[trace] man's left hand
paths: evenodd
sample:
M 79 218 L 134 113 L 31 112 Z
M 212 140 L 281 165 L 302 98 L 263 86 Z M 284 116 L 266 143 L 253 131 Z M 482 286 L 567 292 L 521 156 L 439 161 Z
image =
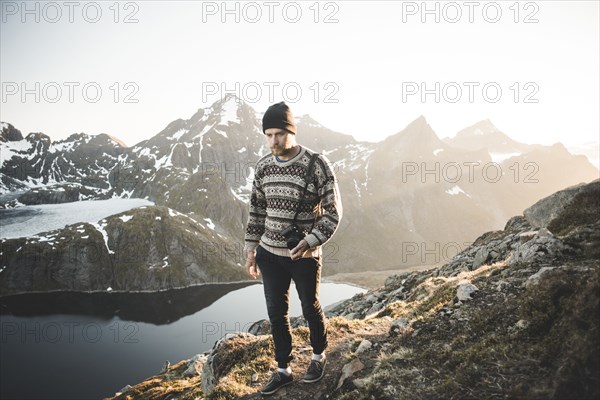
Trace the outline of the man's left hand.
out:
M 292 260 L 293 261 L 294 261 L 300 258 L 305 251 L 309 249 L 309 245 L 304 239 L 302 240 L 301 240 L 297 246 L 290 251 L 290 256 Z

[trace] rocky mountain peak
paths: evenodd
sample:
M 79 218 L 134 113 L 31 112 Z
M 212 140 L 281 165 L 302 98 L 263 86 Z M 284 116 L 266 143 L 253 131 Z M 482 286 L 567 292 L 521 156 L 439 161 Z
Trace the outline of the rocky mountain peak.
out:
M 529 151 L 538 146 L 517 142 L 498 129 L 489 119 L 485 119 L 459 131 L 453 138 L 445 138 L 444 142 L 454 147 L 470 150 L 475 150 L 486 149 L 491 153 L 499 153 L 504 154 L 517 153 L 521 153 Z
M 80 133 L 74 133 L 70 135 L 65 139 L 57 142 L 66 142 L 71 141 L 75 142 L 80 141 L 87 141 L 92 137 L 82 132 Z
M 122 148 L 127 148 L 128 146 L 119 138 L 115 136 L 104 133 L 100 133 L 100 134 L 94 136 L 94 139 L 110 143 L 114 146 L 116 146 Z
M 464 129 L 457 133 L 456 137 L 464 137 L 481 136 L 497 134 L 504 135 L 489 119 L 485 119 L 478 122 L 471 126 Z
M 238 111 L 245 102 L 241 99 L 233 94 L 228 93 L 224 97 L 217 101 L 210 107 L 212 110 L 212 114 L 216 116 L 220 119 L 220 124 L 226 125 L 230 122 L 239 123 L 240 121 L 238 114 Z
M 400 132 L 385 139 L 381 144 L 388 149 L 390 146 L 393 148 L 411 149 L 420 153 L 424 152 L 428 153 L 436 149 L 445 148 L 445 144 L 442 142 L 428 123 L 425 117 L 421 115 L 409 124 Z
M 308 114 L 305 114 L 300 116 L 296 116 L 295 119 L 296 124 L 300 124 L 313 127 L 318 127 L 320 128 L 324 126 L 318 122 Z
M 26 140 L 33 143 L 40 142 L 46 143 L 48 146 L 51 142 L 51 138 L 47 135 L 41 132 L 31 132 L 25 137 L 25 141 Z
M 0 142 L 19 141 L 23 139 L 23 137 L 20 130 L 14 128 L 12 124 L 4 122 L 0 122 Z

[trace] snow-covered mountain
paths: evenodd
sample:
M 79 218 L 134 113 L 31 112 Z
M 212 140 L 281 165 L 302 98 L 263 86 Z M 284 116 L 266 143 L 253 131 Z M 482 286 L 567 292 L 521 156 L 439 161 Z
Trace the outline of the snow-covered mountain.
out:
M 541 145 L 531 145 L 518 142 L 512 139 L 493 125 L 493 123 L 488 119 L 479 122 L 460 131 L 452 138 L 443 138 L 444 142 L 453 147 L 471 150 L 486 149 L 494 162 L 501 162 L 508 158 L 530 151 Z
M 23 139 L 21 132 L 8 123 L 2 123 L 2 131 L 0 135 L 0 193 L 38 188 L 54 187 L 67 183 L 76 184 L 81 195 L 68 199 L 72 201 L 105 195 L 111 190 L 107 177 L 109 173 L 116 165 L 119 158 L 126 150 L 122 143 L 117 139 L 106 134 L 92 136 L 81 133 L 72 134 L 67 139 L 54 142 L 46 135 L 42 133 L 31 133 Z
M 562 145 L 534 146 L 520 144 L 499 131 L 487 120 L 461 131 L 454 140 L 440 140 L 423 115 L 397 133 L 378 143 L 356 141 L 352 136 L 330 130 L 308 116 L 297 116 L 299 143 L 326 155 L 334 165 L 341 189 L 344 216 L 334 239 L 324 247 L 325 273 L 390 268 L 409 265 L 442 263 L 476 239 L 479 232 L 502 228 L 505 221 L 538 199 L 570 185 L 597 179 L 598 172 L 584 157 L 571 155 Z M 153 137 L 128 148 L 108 135 L 75 134 L 63 141 L 53 142 L 43 133 L 31 133 L 25 139 L 11 124 L 3 123 L 0 138 L 1 167 L 0 172 L 0 205 L 11 207 L 27 204 L 55 203 L 88 199 L 141 198 L 190 216 L 199 221 L 210 220 L 217 232 L 235 243 L 242 243 L 255 162 L 268 152 L 261 129 L 262 114 L 230 94 L 210 107 L 200 109 L 189 118 L 175 120 Z M 502 160 L 493 157 L 497 153 L 510 154 Z

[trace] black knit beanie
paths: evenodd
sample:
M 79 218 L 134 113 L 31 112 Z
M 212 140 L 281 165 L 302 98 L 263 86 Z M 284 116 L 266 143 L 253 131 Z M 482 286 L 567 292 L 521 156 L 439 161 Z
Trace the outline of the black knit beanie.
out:
M 296 134 L 296 125 L 290 108 L 283 101 L 272 105 L 268 108 L 263 117 L 262 124 L 264 133 L 266 129 L 273 128 L 278 128 L 286 130 L 292 134 Z

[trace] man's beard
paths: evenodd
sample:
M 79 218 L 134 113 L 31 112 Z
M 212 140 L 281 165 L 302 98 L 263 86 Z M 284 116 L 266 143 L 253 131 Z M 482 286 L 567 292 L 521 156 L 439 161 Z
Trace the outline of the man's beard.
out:
M 295 147 L 287 148 L 288 149 L 279 146 L 275 146 L 271 148 L 272 154 L 275 156 L 288 156 L 294 153 L 295 149 Z

